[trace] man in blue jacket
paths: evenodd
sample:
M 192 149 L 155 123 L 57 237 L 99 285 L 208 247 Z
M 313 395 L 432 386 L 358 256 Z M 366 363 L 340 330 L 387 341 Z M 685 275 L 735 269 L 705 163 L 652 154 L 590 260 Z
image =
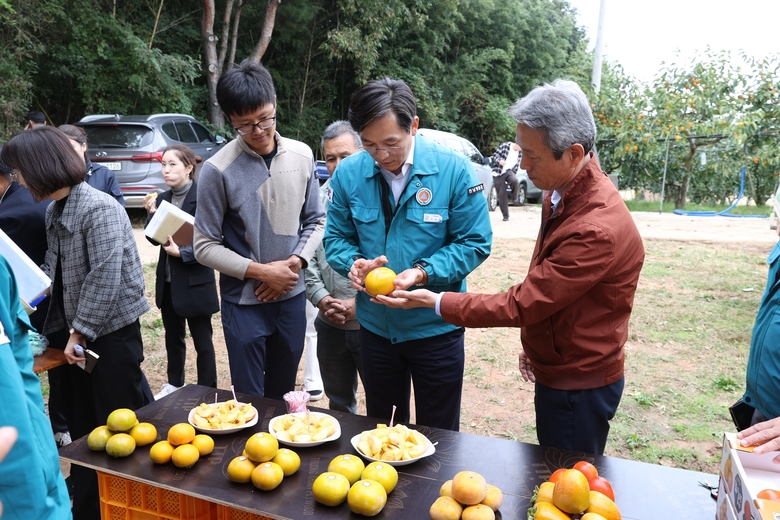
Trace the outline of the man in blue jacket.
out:
M 349 122 L 360 135 L 365 150 L 342 160 L 332 180 L 324 246 L 328 262 L 337 272 L 349 277 L 357 291 L 357 317 L 361 327 L 361 350 L 368 416 L 390 419 L 396 405 L 395 422 L 409 422 L 410 381 L 414 382 L 416 424 L 459 430 L 460 406 L 464 365 L 464 329 L 444 322 L 432 309 L 399 310 L 386 307 L 370 297 L 363 286 L 366 274 L 385 264 L 397 273 L 394 283 L 396 289 L 424 286 L 434 291 L 466 291 L 465 277 L 490 255 L 492 231 L 480 184 L 468 159 L 415 135 L 419 124 L 414 95 L 405 82 L 384 78 L 367 83 L 353 95 L 348 114 Z

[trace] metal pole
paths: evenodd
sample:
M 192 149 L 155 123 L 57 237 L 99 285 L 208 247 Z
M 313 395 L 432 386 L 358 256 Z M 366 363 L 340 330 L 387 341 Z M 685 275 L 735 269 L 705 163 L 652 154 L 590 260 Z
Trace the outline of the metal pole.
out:
M 666 142 L 666 154 L 663 173 L 662 187 L 660 197 L 660 201 L 659 214 L 663 213 L 662 212 L 664 197 L 666 176 L 667 170 L 669 150 L 669 140 L 667 137 Z
M 603 32 L 605 23 L 606 9 L 606 0 L 601 0 L 600 3 L 599 18 L 596 42 L 594 50 L 594 56 L 592 76 L 592 84 L 596 93 L 600 92 L 600 87 L 602 71 L 603 45 L 604 43 Z

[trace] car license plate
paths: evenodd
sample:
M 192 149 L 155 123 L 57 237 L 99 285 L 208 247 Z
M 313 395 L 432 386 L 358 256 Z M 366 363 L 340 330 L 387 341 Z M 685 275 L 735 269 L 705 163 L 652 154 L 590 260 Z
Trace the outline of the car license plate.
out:
M 119 171 L 122 169 L 121 162 L 102 162 L 98 163 L 112 171 Z

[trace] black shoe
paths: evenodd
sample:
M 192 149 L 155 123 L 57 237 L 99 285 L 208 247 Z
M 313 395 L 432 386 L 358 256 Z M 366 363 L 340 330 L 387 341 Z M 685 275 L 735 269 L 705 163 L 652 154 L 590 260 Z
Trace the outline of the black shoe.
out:
M 504 221 L 508 221 L 509 219 L 509 218 L 507 215 L 505 218 L 504 216 L 502 220 Z

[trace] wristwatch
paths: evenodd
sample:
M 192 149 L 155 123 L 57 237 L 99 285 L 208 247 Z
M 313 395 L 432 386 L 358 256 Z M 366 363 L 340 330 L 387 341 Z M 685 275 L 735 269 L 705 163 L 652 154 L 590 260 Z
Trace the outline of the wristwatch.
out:
M 423 273 L 423 277 L 421 282 L 417 283 L 415 283 L 415 286 L 422 286 L 426 285 L 428 277 L 428 274 L 424 267 L 425 266 L 420 263 L 415 263 L 414 265 L 413 263 L 413 268 L 419 269 Z

